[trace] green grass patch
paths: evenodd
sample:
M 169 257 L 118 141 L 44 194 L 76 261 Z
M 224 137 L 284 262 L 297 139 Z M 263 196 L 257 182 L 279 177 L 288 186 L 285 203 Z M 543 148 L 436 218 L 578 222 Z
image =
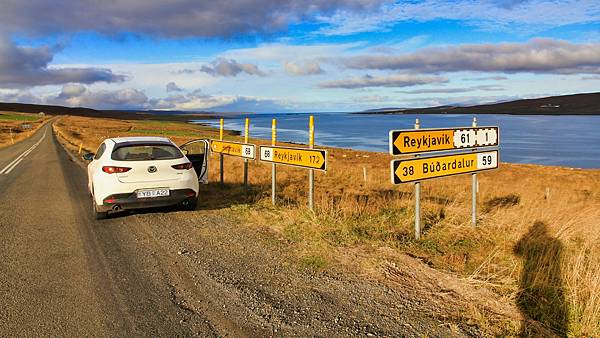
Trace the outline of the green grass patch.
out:
M 323 270 L 327 265 L 327 260 L 323 257 L 320 255 L 315 254 L 311 254 L 303 257 L 300 262 L 300 264 L 302 268 L 310 270 L 315 271 Z
M 0 114 L 0 120 L 20 121 L 36 121 L 40 118 L 37 116 L 30 115 L 12 114 Z

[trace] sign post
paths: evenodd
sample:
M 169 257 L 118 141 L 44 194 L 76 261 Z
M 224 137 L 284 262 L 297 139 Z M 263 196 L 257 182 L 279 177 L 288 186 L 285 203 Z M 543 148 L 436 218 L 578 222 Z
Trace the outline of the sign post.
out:
M 415 185 L 415 239 L 418 241 L 420 238 L 420 195 L 421 189 L 420 182 L 416 182 Z M 420 129 L 420 123 L 418 117 L 415 122 L 414 128 L 417 130 Z
M 477 211 L 477 205 L 476 200 L 477 202 L 477 174 L 473 172 L 472 177 L 472 226 L 476 228 L 477 222 L 477 215 L 476 217 Z M 477 118 L 473 117 L 472 125 L 473 129 L 477 127 Z
M 224 157 L 223 153 L 220 153 L 220 184 L 223 185 L 224 185 Z M 222 141 L 223 141 L 224 128 L 224 120 L 222 117 L 220 120 L 220 127 L 219 140 Z
M 272 204 L 275 205 L 276 203 L 276 165 L 274 161 L 272 164 Z M 271 144 L 273 147 L 276 146 L 276 118 L 272 119 L 272 140 Z M 262 157 L 262 150 L 261 152 L 261 159 Z
M 244 160 L 244 186 L 247 190 L 248 186 L 248 160 L 246 157 Z M 245 118 L 245 123 L 244 142 L 244 143 L 248 144 L 249 140 L 249 118 Z
M 309 173 L 309 197 L 308 195 L 309 202 L 308 200 L 310 210 L 313 211 L 314 201 L 314 170 L 310 168 Z M 314 148 L 314 118 L 312 114 L 309 119 L 309 148 L 312 149 Z

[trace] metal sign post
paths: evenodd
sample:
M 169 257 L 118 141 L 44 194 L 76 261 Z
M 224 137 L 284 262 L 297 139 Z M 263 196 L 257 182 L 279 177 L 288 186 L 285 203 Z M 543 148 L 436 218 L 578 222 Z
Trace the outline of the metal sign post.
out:
M 476 204 L 477 198 L 477 174 L 473 172 L 472 177 L 472 226 L 476 228 L 477 222 L 477 215 L 476 217 L 477 211 L 477 202 Z M 477 118 L 473 116 L 472 127 L 477 127 Z
M 309 194 L 308 198 L 309 208 L 312 212 L 313 211 L 314 201 L 314 170 L 310 168 L 309 173 Z M 309 119 L 309 148 L 312 149 L 314 148 L 314 118 L 312 114 Z
M 244 159 L 244 186 L 247 190 L 248 186 L 248 159 Z M 248 144 L 249 140 L 249 118 L 245 118 L 245 123 L 244 142 L 244 143 Z
M 272 163 L 272 204 L 275 205 L 276 203 L 276 163 Z M 272 140 L 271 144 L 273 147 L 276 146 L 276 119 L 272 119 Z
M 416 182 L 415 185 L 415 238 L 416 240 L 420 240 L 420 197 L 421 187 L 420 182 Z M 415 122 L 414 128 L 416 129 L 420 129 L 420 123 L 418 117 Z
M 224 156 L 221 152 L 220 157 L 220 184 L 223 185 L 224 183 Z M 223 140 L 224 128 L 224 120 L 222 117 L 220 120 L 220 129 L 219 140 L 221 141 Z

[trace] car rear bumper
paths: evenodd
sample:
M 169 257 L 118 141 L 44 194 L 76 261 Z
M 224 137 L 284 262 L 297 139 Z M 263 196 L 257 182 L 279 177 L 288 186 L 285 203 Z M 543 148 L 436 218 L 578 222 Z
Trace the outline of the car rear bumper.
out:
M 113 194 L 103 199 L 103 204 L 97 207 L 98 211 L 123 210 L 157 207 L 176 205 L 190 199 L 198 197 L 193 189 L 178 189 L 176 190 L 170 190 L 170 195 L 162 197 L 138 198 L 136 192 Z

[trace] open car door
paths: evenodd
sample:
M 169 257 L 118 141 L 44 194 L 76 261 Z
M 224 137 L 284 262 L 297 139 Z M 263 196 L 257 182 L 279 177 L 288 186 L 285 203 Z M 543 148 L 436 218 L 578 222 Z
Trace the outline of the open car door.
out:
M 198 177 L 199 183 L 206 184 L 208 183 L 208 167 L 209 151 L 210 147 L 209 140 L 205 139 L 198 139 L 186 143 L 180 146 L 180 148 L 191 162 Z

